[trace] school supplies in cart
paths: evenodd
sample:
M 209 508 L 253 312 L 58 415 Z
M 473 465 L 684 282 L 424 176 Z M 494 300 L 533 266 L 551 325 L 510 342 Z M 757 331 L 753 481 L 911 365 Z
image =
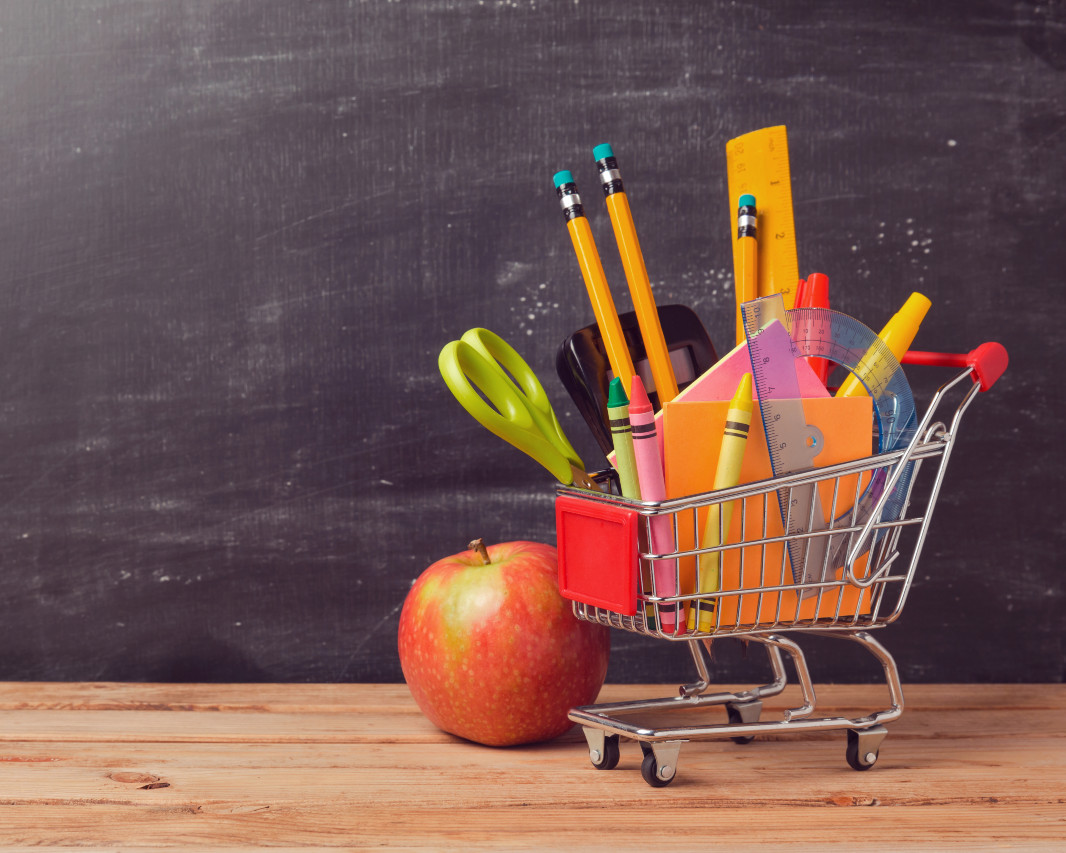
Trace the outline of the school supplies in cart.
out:
M 966 356 L 946 356 L 938 363 L 955 364 L 965 358 L 966 369 L 937 390 L 906 446 L 850 461 L 711 492 L 657 502 L 638 502 L 559 486 L 556 503 L 561 578 L 582 575 L 574 564 L 593 554 L 611 555 L 611 565 L 599 564 L 596 577 L 582 576 L 589 589 L 564 589 L 578 618 L 642 635 L 688 644 L 699 678 L 671 697 L 572 708 L 569 718 L 583 727 L 593 767 L 609 770 L 618 764 L 620 738 L 637 740 L 643 752 L 642 777 L 656 788 L 674 780 L 682 742 L 724 736 L 743 743 L 759 735 L 844 729 L 847 734 L 846 762 L 857 771 L 873 767 L 889 723 L 902 714 L 902 688 L 893 656 L 869 632 L 894 622 L 902 614 L 961 420 L 978 392 L 989 389 L 1006 367 L 1006 351 L 998 344 L 986 344 Z M 890 696 L 889 707 L 853 718 L 817 716 L 815 691 L 802 649 L 782 631 L 849 639 L 866 649 L 882 666 Z M 713 692 L 703 640 L 740 636 L 765 647 L 774 679 L 740 692 Z M 638 546 L 640 529 L 665 519 L 678 531 L 686 518 L 691 529 L 698 530 L 697 515 L 734 503 L 733 528 L 721 544 L 709 546 L 679 535 L 675 550 L 665 553 Z M 770 521 L 778 516 L 778 492 L 812 489 L 828 493 L 824 527 L 795 533 L 772 529 Z M 799 541 L 825 540 L 844 539 L 848 560 L 819 575 L 821 580 L 796 583 L 789 565 L 789 546 Z M 856 508 L 872 480 L 879 477 L 888 492 L 907 468 L 911 473 L 898 515 L 875 512 L 862 522 L 853 513 L 835 511 L 849 501 Z M 682 561 L 717 553 L 722 566 L 719 590 L 683 592 Z M 783 691 L 787 683 L 782 653 L 790 657 L 800 683 L 802 704 L 773 719 L 761 719 L 762 701 Z M 697 605 L 702 618 L 696 629 L 677 636 L 657 621 L 663 605 Z M 637 719 L 642 713 L 702 710 L 725 714 L 725 720 L 709 721 L 686 714 L 678 725 L 647 725 Z M 667 585 L 680 591 L 665 595 L 655 574 L 641 571 L 651 561 L 673 563 L 676 574 Z M 598 583 L 604 588 L 633 590 L 632 597 L 608 607 L 596 604 Z M 975 380 L 950 413 L 948 404 L 968 376 Z M 925 352 L 923 362 L 933 363 L 933 355 Z M 948 411 L 949 422 L 936 420 Z
M 556 504 L 561 586 L 579 618 L 639 634 L 687 644 L 699 676 L 675 697 L 572 708 L 570 718 L 582 726 L 594 767 L 607 770 L 618 764 L 621 738 L 636 740 L 643 750 L 642 775 L 654 787 L 672 782 L 683 741 L 724 736 L 745 743 L 760 734 L 845 729 L 848 765 L 862 771 L 874 765 L 889 722 L 902 713 L 902 690 L 894 660 L 871 633 L 901 616 L 962 417 L 979 390 L 988 390 L 1007 366 L 1006 350 L 990 342 L 965 355 L 916 354 L 903 362 L 960 366 L 964 371 L 939 389 L 920 418 L 899 359 L 928 304 L 918 295 L 886 328 L 884 340 L 854 318 L 828 310 L 827 280 L 820 273 L 798 280 L 785 128 L 770 128 L 729 141 L 727 152 L 730 200 L 739 206 L 734 252 L 737 275 L 738 347 L 663 406 L 656 419 L 666 466 L 666 500 L 635 500 L 559 487 Z M 848 639 L 864 647 L 884 668 L 890 706 L 853 718 L 818 716 L 812 679 L 800 646 L 783 632 L 800 632 Z M 705 645 L 724 636 L 749 639 L 765 647 L 774 679 L 749 690 L 726 693 L 712 691 Z M 745 371 L 752 373 L 756 400 L 735 486 L 723 488 L 716 475 L 723 438 L 730 426 L 728 397 Z M 784 653 L 791 658 L 801 685 L 802 705 L 762 720 L 762 701 L 785 690 Z M 825 388 L 833 365 L 842 365 L 851 376 L 839 397 Z M 675 725 L 663 724 L 663 711 L 725 712 L 717 721 L 686 713 Z M 967 375 L 975 381 L 969 392 L 958 390 Z M 670 530 L 672 543 L 651 530 Z M 905 326 L 908 337 L 888 333 Z

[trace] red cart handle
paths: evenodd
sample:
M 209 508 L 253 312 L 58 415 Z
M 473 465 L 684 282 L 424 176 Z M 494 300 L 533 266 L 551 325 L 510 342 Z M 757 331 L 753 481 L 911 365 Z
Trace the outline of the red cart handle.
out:
M 918 351 L 907 351 L 900 362 L 904 364 L 973 368 L 975 381 L 980 382 L 982 392 L 989 390 L 1008 367 L 1008 354 L 1004 346 L 996 342 L 986 342 L 967 354 L 953 354 Z

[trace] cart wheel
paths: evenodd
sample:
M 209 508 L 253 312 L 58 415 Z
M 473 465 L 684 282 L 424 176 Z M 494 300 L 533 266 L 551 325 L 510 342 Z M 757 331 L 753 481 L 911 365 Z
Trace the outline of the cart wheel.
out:
M 676 774 L 676 767 L 666 767 L 660 768 L 653 752 L 647 751 L 644 756 L 641 766 L 641 774 L 646 783 L 655 788 L 664 787 L 672 782 Z
M 879 749 L 869 750 L 860 748 L 860 732 L 852 729 L 847 729 L 847 740 L 846 759 L 851 768 L 857 771 L 863 771 L 871 769 L 875 764 L 879 755 Z
M 599 760 L 597 760 L 597 752 L 590 749 L 590 758 L 593 765 L 596 769 L 603 770 L 609 770 L 613 769 L 617 766 L 620 757 L 619 738 L 617 735 L 605 736 L 603 749 L 598 756 Z
M 761 710 L 761 702 L 742 705 L 725 704 L 729 724 L 753 723 L 758 721 Z M 730 738 L 737 744 L 750 744 L 755 738 L 754 734 L 745 736 L 734 736 Z

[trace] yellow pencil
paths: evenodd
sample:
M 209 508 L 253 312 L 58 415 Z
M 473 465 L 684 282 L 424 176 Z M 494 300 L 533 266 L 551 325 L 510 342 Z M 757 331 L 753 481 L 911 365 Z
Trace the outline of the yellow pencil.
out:
M 603 186 L 607 206 L 651 372 L 660 407 L 677 396 L 678 388 L 638 239 L 629 204 L 615 156 L 609 143 L 596 146 L 593 153 Z
M 737 231 L 738 251 L 735 255 L 736 329 L 736 342 L 739 346 L 746 338 L 741 310 L 742 303 L 758 298 L 757 258 L 758 250 L 756 201 L 754 196 L 750 194 L 740 195 L 738 204 Z
M 752 386 L 752 375 L 746 372 L 740 381 L 727 413 L 713 487 L 715 491 L 736 486 L 739 482 L 753 409 Z M 725 543 L 728 536 L 735 500 L 723 504 L 717 503 L 710 506 L 700 544 L 702 548 L 711 548 Z M 714 592 L 720 590 L 722 551 L 709 552 L 698 555 L 698 584 L 700 592 Z M 688 630 L 709 631 L 713 626 L 716 601 L 696 601 L 689 611 Z
M 595 317 L 613 374 L 621 379 L 625 388 L 630 386 L 634 372 L 632 360 L 587 219 L 571 172 L 563 170 L 554 175 L 554 181 Z

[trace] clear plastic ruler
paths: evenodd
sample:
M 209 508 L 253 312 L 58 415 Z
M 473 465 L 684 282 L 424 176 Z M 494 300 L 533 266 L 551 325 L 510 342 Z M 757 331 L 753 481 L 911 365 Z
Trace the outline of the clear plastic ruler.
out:
M 824 447 L 824 439 L 817 427 L 806 423 L 795 365 L 796 357 L 788 330 L 783 325 L 784 311 L 780 295 L 746 303 L 742 306 L 753 373 L 772 470 L 775 477 L 807 471 L 814 467 L 814 459 Z M 801 538 L 802 534 L 824 530 L 826 526 L 817 487 L 810 484 L 778 489 L 777 494 L 784 529 L 789 538 L 787 546 L 794 584 L 811 584 L 821 581 L 828 537 Z M 800 597 L 816 594 L 818 588 L 806 588 Z
M 872 330 L 851 316 L 820 308 L 785 310 L 780 294 L 747 302 L 742 308 L 753 367 L 753 380 L 760 403 L 774 476 L 808 470 L 820 448 L 820 434 L 815 436 L 803 419 L 802 406 L 789 402 L 785 395 L 799 396 L 794 359 L 811 356 L 826 358 L 846 368 L 860 380 L 872 398 L 878 430 L 878 452 L 888 452 L 908 446 L 918 426 L 913 396 L 898 360 Z M 828 537 L 790 540 L 789 554 L 795 583 L 821 580 L 822 567 L 837 568 L 850 537 L 840 536 L 825 559 Z M 778 495 L 784 524 L 789 535 L 826 529 L 816 488 L 811 487 L 808 495 L 788 495 L 801 490 L 781 490 Z M 853 510 L 841 518 L 842 522 L 862 524 L 869 518 L 887 479 L 886 469 L 877 471 Z M 897 520 L 904 508 L 913 466 L 909 465 L 882 510 L 881 520 Z

